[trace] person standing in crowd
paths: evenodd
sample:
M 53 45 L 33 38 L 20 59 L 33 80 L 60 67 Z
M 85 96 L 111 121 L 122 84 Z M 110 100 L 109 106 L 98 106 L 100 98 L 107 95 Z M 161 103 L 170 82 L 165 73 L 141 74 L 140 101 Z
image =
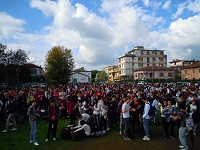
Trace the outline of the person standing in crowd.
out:
M 186 110 L 185 110 L 186 108 L 185 103 L 180 103 L 179 106 L 180 111 L 177 116 L 172 115 L 174 114 L 170 115 L 170 119 L 171 118 L 175 120 L 176 120 L 180 119 L 180 123 L 179 134 L 179 139 L 181 143 L 182 144 L 178 147 L 182 150 L 188 150 L 188 147 L 186 133 L 187 132 L 186 125 L 186 121 L 187 117 L 186 114 L 188 114 Z
M 70 125 L 74 125 L 76 120 L 76 106 L 74 102 L 72 97 L 70 97 L 68 102 L 67 105 L 68 114 L 70 118 Z
M 36 100 L 32 101 L 32 105 L 28 108 L 27 114 L 29 118 L 29 121 L 31 126 L 30 139 L 30 143 L 34 143 L 35 146 L 37 146 L 40 144 L 37 142 L 36 135 L 36 128 L 37 116 L 39 116 L 39 113 L 38 115 L 35 106 L 36 108 L 36 101 L 34 101 Z
M 164 137 L 166 140 L 168 132 L 170 126 L 171 134 L 171 139 L 175 139 L 174 136 L 174 122 L 175 122 L 171 117 L 170 119 L 170 115 L 177 115 L 176 109 L 175 106 L 172 105 L 171 100 L 169 100 L 167 101 L 168 105 L 165 111 L 164 110 L 164 114 L 166 117 L 166 131 L 165 129 L 166 133 L 165 131 L 165 137 Z
M 14 123 L 14 129 L 13 127 L 12 131 L 16 131 L 17 130 L 16 125 L 16 121 L 15 117 L 16 113 L 16 103 L 12 96 L 9 96 L 8 99 L 7 107 L 5 109 L 5 113 L 8 113 L 9 114 L 6 122 L 6 129 L 1 132 L 6 133 L 8 132 L 8 128 L 11 121 L 12 121 L 13 125 Z
M 162 128 L 163 126 L 164 132 L 164 139 L 166 139 L 167 135 L 166 135 L 168 131 L 166 125 L 167 127 L 166 116 L 164 113 L 167 109 L 167 100 L 164 100 L 163 103 L 160 108 L 161 116 Z
M 129 112 L 131 108 L 130 104 L 131 98 L 132 97 L 128 96 L 126 98 L 125 104 L 124 102 L 122 106 L 122 110 L 123 120 L 125 125 L 125 129 L 124 140 L 131 140 L 128 136 L 128 131 L 130 123 L 130 112 Z
M 151 103 L 150 105 L 150 103 L 146 98 L 144 94 L 142 94 L 141 97 L 142 101 L 146 104 L 144 106 L 143 117 L 142 115 L 143 121 L 143 125 L 145 133 L 145 137 L 144 135 L 143 140 L 150 140 L 150 130 L 149 126 L 150 116 L 148 115 L 150 108 Z
M 155 99 L 153 101 L 152 106 L 156 108 L 155 114 L 153 118 L 154 124 L 158 122 L 158 115 L 157 117 L 158 113 L 158 101 L 159 103 L 157 96 L 155 96 Z
M 113 127 L 113 123 L 116 123 L 116 127 L 118 127 L 118 121 L 117 116 L 118 116 L 116 112 L 118 106 L 118 102 L 116 100 L 116 96 L 114 95 L 113 94 L 112 99 L 109 104 L 109 113 L 110 117 L 111 127 Z
M 47 137 L 45 141 L 45 142 L 49 142 L 48 141 L 50 137 L 51 132 L 52 134 L 53 141 L 56 141 L 56 137 L 57 127 L 58 122 L 59 108 L 55 103 L 55 100 L 51 99 L 53 100 L 50 100 L 50 105 L 48 106 L 48 110 L 49 124 L 47 133 Z

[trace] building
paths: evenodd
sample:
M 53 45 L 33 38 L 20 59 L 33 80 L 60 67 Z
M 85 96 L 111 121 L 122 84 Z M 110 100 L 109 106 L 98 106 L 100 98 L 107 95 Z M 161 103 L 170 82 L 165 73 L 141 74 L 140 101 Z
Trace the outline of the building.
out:
M 111 81 L 119 81 L 119 67 L 116 65 L 112 66 L 108 66 L 103 68 L 103 71 L 105 71 L 108 77 L 108 80 Z
M 175 73 L 173 68 L 169 68 L 162 66 L 149 66 L 147 67 L 141 68 L 135 71 L 134 74 L 134 79 L 137 80 L 153 79 L 174 79 L 175 77 Z
M 167 55 L 164 54 L 165 50 L 155 50 L 145 49 L 144 46 L 136 46 L 130 51 L 123 55 L 118 58 L 119 74 L 120 80 L 131 80 L 135 79 L 134 76 L 134 72 L 139 69 L 144 67 L 153 66 L 162 66 L 167 67 Z
M 70 81 L 68 82 L 73 83 L 91 83 L 91 79 L 92 75 L 91 71 L 86 71 L 82 66 L 82 68 L 72 71 L 70 78 Z
M 200 62 L 197 62 L 193 63 L 189 65 L 182 67 L 181 72 L 181 79 L 184 80 L 199 80 L 200 78 Z
M 32 76 L 43 76 L 44 75 L 44 71 L 42 67 L 40 66 L 38 66 L 34 64 L 28 63 L 30 64 L 23 64 L 30 69 L 31 75 Z

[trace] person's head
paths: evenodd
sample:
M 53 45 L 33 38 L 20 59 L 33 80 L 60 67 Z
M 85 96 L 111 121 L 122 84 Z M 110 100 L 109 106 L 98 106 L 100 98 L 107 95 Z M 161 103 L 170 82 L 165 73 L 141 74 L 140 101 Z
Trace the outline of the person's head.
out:
M 141 99 L 144 103 L 148 101 L 145 95 L 143 94 L 141 94 L 140 97 Z
M 181 102 L 180 104 L 179 102 L 179 108 L 182 109 L 186 109 L 186 107 L 185 103 Z
M 50 106 L 55 106 L 55 100 L 53 99 L 51 100 L 50 101 Z
M 163 103 L 164 106 L 167 106 L 167 100 L 164 100 Z
M 194 99 L 191 101 L 192 105 L 195 105 L 196 103 L 196 101 Z
M 9 96 L 8 99 L 10 101 L 14 100 L 13 99 L 13 96 Z
M 82 114 L 78 113 L 80 114 L 77 114 L 77 119 L 81 119 L 80 120 L 83 118 Z
M 170 108 L 172 105 L 172 104 L 171 100 L 168 99 L 167 102 L 167 104 Z
M 129 103 L 131 100 L 131 96 L 127 96 L 126 99 L 126 103 Z
M 34 101 L 36 100 L 32 101 L 32 106 L 35 107 L 36 105 L 36 101 Z

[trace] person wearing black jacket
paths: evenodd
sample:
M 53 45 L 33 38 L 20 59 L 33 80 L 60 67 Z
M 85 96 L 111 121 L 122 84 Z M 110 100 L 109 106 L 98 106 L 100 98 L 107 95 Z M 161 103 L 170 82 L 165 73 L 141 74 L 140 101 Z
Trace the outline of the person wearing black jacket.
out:
M 12 131 L 16 131 L 17 130 L 16 125 L 16 121 L 15 117 L 16 113 L 16 103 L 12 96 L 9 96 L 8 99 L 8 105 L 5 110 L 6 111 L 4 112 L 9 114 L 6 122 L 6 126 L 5 130 L 1 131 L 4 133 L 7 133 L 8 132 L 8 128 L 11 121 L 14 125 L 14 129 L 13 127 Z
M 55 103 L 55 100 L 51 99 L 53 100 L 50 100 L 50 105 L 48 106 L 48 110 L 49 124 L 47 133 L 47 137 L 45 141 L 45 142 L 49 142 L 48 141 L 50 137 L 51 132 L 52 134 L 53 141 L 56 141 L 56 137 L 57 127 L 58 122 L 59 108 Z

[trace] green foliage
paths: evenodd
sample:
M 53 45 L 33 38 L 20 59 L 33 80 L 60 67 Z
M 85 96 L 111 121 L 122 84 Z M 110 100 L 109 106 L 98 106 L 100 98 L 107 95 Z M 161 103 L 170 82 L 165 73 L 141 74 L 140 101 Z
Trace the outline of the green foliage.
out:
M 47 80 L 48 83 L 56 85 L 59 84 L 64 84 L 68 83 L 72 69 L 74 68 L 74 60 L 70 50 L 62 46 L 55 46 L 47 53 L 45 67 L 45 76 Z
M 99 71 L 97 75 L 97 78 L 98 82 L 103 81 L 107 81 L 108 79 L 108 77 L 105 71 Z
M 98 71 L 97 70 L 93 70 L 91 71 L 92 77 L 92 82 L 95 82 L 95 79 L 97 75 Z

